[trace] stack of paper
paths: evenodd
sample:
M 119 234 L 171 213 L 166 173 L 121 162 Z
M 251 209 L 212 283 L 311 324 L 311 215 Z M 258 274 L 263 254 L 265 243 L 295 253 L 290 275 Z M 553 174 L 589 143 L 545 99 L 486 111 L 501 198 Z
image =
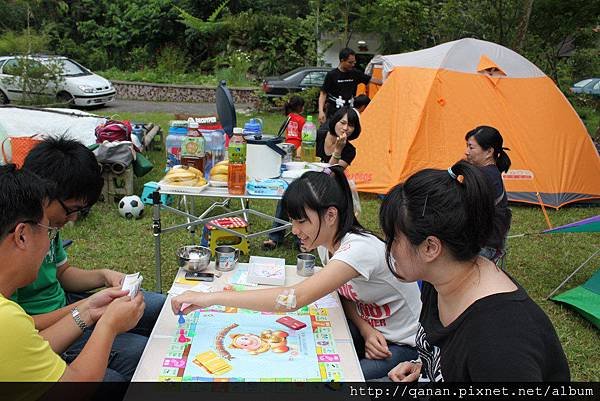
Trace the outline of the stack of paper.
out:
M 281 258 L 272 258 L 268 257 L 250 256 L 247 280 L 250 283 L 270 285 L 283 286 L 285 283 L 285 259 Z

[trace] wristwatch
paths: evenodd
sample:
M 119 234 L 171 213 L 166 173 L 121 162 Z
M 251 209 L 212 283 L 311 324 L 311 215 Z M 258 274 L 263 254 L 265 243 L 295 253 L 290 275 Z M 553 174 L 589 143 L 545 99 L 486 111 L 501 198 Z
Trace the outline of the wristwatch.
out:
M 71 314 L 77 326 L 83 331 L 88 327 L 81 317 L 80 313 L 77 307 L 75 307 L 71 310 Z

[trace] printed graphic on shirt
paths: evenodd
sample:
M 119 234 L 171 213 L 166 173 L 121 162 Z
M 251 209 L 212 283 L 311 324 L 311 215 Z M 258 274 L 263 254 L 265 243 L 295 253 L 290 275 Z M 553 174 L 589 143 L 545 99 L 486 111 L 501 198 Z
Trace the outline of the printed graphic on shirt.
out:
M 419 323 L 416 336 L 416 344 L 422 364 L 420 381 L 427 382 L 433 381 L 436 382 L 440 382 L 444 381 L 441 369 L 441 357 L 439 348 L 429 344 L 426 338 L 426 334 L 421 324 Z
M 391 316 L 391 309 L 388 304 L 380 305 L 373 303 L 368 303 L 360 302 L 357 294 L 350 283 L 346 283 L 337 290 L 344 297 L 356 303 L 357 311 L 361 318 L 367 322 L 373 327 L 383 327 L 387 326 L 387 318 Z
M 295 121 L 290 121 L 287 128 L 287 137 L 288 139 L 293 138 L 300 138 L 300 135 L 298 127 L 298 123 Z

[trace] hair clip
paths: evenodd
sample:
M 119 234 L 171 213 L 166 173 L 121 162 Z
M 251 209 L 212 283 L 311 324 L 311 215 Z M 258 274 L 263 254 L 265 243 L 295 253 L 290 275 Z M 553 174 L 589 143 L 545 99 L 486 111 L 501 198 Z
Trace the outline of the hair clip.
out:
M 326 167 L 321 171 L 324 173 L 328 175 L 328 176 L 332 176 L 333 175 L 333 171 L 328 167 Z
M 449 167 L 447 170 L 448 174 L 454 179 L 456 180 L 457 179 L 457 175 L 452 171 L 452 167 Z
M 424 203 L 423 209 L 422 212 L 421 217 L 424 217 L 427 204 L 428 200 L 429 193 L 427 193 L 426 196 Z

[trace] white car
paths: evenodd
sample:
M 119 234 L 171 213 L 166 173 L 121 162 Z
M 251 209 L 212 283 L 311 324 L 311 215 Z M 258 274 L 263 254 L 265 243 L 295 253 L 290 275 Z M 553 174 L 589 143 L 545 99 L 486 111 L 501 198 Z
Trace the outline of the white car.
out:
M 90 106 L 103 105 L 114 100 L 116 92 L 110 81 L 93 73 L 73 60 L 60 56 L 29 56 L 28 63 L 38 63 L 42 66 L 58 66 L 61 71 L 62 80 L 57 84 L 50 84 L 41 90 L 40 94 L 54 96 L 58 101 L 77 106 Z M 20 71 L 19 64 L 23 60 L 23 56 L 0 56 L 0 105 L 23 99 L 23 91 L 19 76 L 14 73 Z

